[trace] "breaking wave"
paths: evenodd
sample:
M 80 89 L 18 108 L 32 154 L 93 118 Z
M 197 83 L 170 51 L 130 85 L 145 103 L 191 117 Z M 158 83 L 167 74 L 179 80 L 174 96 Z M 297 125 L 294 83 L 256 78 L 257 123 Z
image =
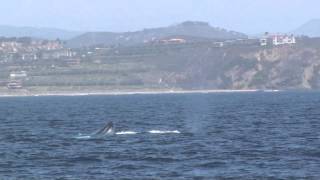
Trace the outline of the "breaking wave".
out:
M 158 130 L 152 130 L 147 132 L 150 132 L 148 133 L 155 134 L 180 134 L 180 131 L 176 130 L 172 131 L 164 130 L 166 131 Z
M 89 139 L 93 137 L 90 135 L 84 135 L 80 134 L 74 138 L 79 139 Z
M 114 133 L 117 135 L 131 135 L 138 134 L 138 132 L 132 131 L 121 131 L 119 132 Z

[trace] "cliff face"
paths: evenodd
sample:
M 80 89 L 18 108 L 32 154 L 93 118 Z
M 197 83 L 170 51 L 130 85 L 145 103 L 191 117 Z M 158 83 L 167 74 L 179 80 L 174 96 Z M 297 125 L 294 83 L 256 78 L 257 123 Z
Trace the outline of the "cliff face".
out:
M 226 89 L 320 89 L 320 49 L 314 46 L 297 45 L 293 46 L 279 46 L 266 48 L 256 47 L 235 47 L 218 50 L 209 48 L 202 54 L 194 52 L 184 52 L 191 55 L 183 59 L 190 64 L 185 65 L 183 72 L 176 78 L 171 78 L 175 80 L 175 83 L 188 88 L 203 88 Z M 192 57 L 191 53 L 199 54 Z
M 276 47 L 269 49 L 259 50 L 255 52 L 246 54 L 242 54 L 241 56 L 251 59 L 255 60 L 255 66 L 248 71 L 245 75 L 246 79 L 240 80 L 239 84 L 248 84 L 252 88 L 262 88 L 293 89 L 319 89 L 319 74 L 320 52 L 318 49 L 305 47 L 296 47 L 284 46 L 282 47 Z

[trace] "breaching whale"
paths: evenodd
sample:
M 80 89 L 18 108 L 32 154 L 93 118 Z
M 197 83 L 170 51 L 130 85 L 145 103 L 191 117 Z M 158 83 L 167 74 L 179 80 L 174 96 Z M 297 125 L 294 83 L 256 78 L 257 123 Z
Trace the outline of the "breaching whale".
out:
M 108 123 L 101 129 L 95 132 L 94 135 L 98 136 L 102 136 L 106 135 L 111 134 L 114 132 L 113 127 L 113 122 L 110 122 Z

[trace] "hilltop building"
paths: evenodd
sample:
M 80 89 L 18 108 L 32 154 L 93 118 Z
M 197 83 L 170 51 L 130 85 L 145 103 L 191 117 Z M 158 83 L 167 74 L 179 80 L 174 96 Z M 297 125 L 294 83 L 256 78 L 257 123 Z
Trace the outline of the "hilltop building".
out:
M 296 44 L 296 39 L 294 35 L 279 35 L 281 34 L 273 35 L 269 35 L 269 33 L 265 33 L 265 34 L 260 40 L 260 45 L 262 46 L 273 45 L 275 46 L 289 44 Z
M 289 35 L 276 35 L 274 36 L 273 37 L 273 45 L 278 46 L 276 45 L 291 44 L 295 44 L 296 42 L 296 40 L 294 36 L 293 35 L 287 36 Z
M 168 44 L 179 44 L 188 42 L 184 39 L 180 38 L 173 38 L 169 39 L 164 39 L 160 41 L 161 43 Z

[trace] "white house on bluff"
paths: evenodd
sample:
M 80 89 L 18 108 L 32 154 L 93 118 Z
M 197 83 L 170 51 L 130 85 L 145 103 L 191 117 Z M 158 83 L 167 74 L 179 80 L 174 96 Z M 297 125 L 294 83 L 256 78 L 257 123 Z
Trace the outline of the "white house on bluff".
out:
M 287 36 L 289 35 L 277 35 L 273 36 L 273 45 L 274 45 L 278 46 L 276 45 L 291 44 L 295 44 L 296 42 L 296 40 L 294 36 L 293 35 Z
M 262 46 L 266 46 L 271 44 L 275 46 L 289 44 L 296 44 L 296 37 L 295 39 L 294 35 L 269 35 L 269 33 L 265 33 L 264 38 L 263 36 L 260 40 L 260 45 Z

